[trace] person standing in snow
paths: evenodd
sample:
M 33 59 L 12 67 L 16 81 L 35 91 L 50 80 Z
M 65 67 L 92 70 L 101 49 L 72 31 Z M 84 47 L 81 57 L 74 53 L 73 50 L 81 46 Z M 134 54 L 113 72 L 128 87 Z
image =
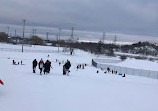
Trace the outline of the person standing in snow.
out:
M 50 72 L 51 62 L 48 60 L 47 60 L 44 65 L 44 75 L 46 72 L 46 74 Z
M 108 66 L 107 68 L 108 74 L 110 72 L 110 68 Z
M 39 63 L 40 75 L 42 75 L 42 71 L 44 67 L 44 63 L 42 59 L 41 59 Z
M 66 60 L 68 61 L 64 64 L 63 69 L 63 75 L 67 75 L 65 74 L 69 75 L 70 70 L 68 69 L 72 66 L 71 65 L 70 61 Z
M 33 67 L 33 72 L 34 74 L 36 69 L 37 63 L 36 59 L 35 58 L 33 62 L 32 61 Z M 22 60 L 21 63 L 22 65 Z

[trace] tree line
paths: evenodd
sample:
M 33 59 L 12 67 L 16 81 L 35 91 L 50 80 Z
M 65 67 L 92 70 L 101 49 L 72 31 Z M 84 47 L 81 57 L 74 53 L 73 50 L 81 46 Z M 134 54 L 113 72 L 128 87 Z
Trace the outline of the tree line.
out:
M 158 56 L 158 46 L 155 44 L 147 42 L 141 42 L 135 43 L 131 45 L 123 45 L 109 44 L 105 44 L 101 41 L 97 42 L 99 43 L 87 42 L 82 42 L 74 41 L 70 39 L 67 40 L 53 40 L 48 42 L 52 44 L 52 46 L 57 46 L 64 47 L 63 51 L 69 50 L 71 53 L 71 55 L 75 48 L 83 50 L 91 53 L 98 54 L 103 54 L 109 56 L 115 56 L 115 52 L 117 51 L 118 52 L 128 53 L 146 55 Z M 22 43 L 34 45 L 46 45 L 44 40 L 39 37 L 40 36 L 35 35 L 30 38 L 26 39 L 27 38 L 23 39 L 25 40 L 21 39 L 21 42 L 18 43 Z M 11 38 L 9 38 L 8 34 L 7 34 L 4 32 L 0 32 L 0 42 L 9 42 Z

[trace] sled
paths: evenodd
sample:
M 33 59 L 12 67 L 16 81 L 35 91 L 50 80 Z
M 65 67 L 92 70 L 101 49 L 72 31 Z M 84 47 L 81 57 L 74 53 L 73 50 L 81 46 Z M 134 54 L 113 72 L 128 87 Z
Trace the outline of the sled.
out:
M 0 82 L 3 86 L 5 84 L 0 80 Z

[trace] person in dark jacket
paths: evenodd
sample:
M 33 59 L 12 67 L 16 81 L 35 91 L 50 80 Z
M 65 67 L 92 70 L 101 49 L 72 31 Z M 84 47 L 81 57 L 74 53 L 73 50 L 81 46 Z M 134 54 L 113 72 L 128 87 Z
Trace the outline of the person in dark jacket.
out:
M 47 60 L 44 65 L 44 75 L 46 72 L 46 74 L 50 72 L 50 70 L 51 64 L 49 60 Z
M 13 61 L 13 65 L 17 65 L 14 59 Z
M 110 72 L 110 68 L 108 67 L 107 66 L 107 71 Z
M 69 70 L 71 66 L 71 65 L 70 61 L 66 60 L 68 61 L 64 64 L 63 69 L 63 75 L 67 75 L 65 74 L 69 75 L 70 70 Z
M 63 67 L 63 75 L 66 75 L 65 68 L 64 64 Z
M 33 72 L 34 74 L 36 69 L 37 63 L 36 59 L 35 58 L 32 64 L 33 64 Z

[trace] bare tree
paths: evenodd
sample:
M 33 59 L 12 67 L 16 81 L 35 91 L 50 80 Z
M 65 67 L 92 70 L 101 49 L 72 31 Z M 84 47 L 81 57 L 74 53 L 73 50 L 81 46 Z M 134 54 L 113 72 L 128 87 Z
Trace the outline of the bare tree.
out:
M 8 34 L 7 34 L 4 32 L 0 32 L 0 42 L 7 42 L 8 40 Z
M 41 37 L 36 36 L 32 36 L 30 39 L 30 43 L 33 45 L 43 45 L 44 44 L 43 39 L 39 38 Z

